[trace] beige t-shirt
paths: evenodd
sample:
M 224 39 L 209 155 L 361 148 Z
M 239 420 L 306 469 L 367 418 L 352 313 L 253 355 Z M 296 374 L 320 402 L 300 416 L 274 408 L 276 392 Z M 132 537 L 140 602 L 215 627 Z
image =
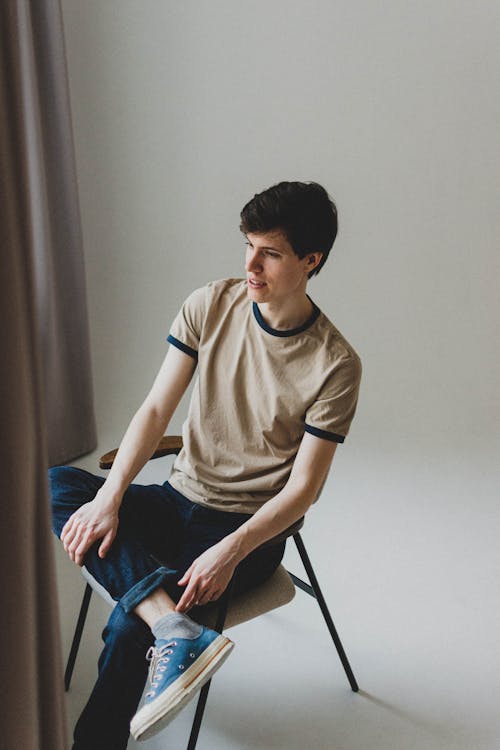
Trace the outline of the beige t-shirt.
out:
M 254 513 L 286 484 L 299 446 L 305 431 L 324 439 L 343 442 L 355 412 L 361 374 L 361 362 L 356 352 L 316 305 L 310 319 L 300 328 L 285 331 L 272 329 L 264 321 L 257 305 L 248 298 L 245 280 L 229 279 L 213 282 L 193 292 L 186 300 L 172 325 L 168 341 L 198 360 L 198 376 L 194 386 L 188 417 L 183 427 L 183 449 L 175 461 L 169 481 L 174 488 L 194 502 L 225 511 Z

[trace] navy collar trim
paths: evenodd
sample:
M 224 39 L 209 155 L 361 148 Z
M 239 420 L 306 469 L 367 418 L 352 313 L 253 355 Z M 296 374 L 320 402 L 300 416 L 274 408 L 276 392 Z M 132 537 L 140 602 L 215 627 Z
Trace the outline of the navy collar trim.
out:
M 260 327 L 269 334 L 279 337 L 290 337 L 301 333 L 305 331 L 315 323 L 321 312 L 321 311 L 308 296 L 313 306 L 313 312 L 307 321 L 301 326 L 294 329 L 280 330 L 271 328 L 265 321 L 260 311 L 257 303 L 253 302 L 252 304 L 254 316 Z

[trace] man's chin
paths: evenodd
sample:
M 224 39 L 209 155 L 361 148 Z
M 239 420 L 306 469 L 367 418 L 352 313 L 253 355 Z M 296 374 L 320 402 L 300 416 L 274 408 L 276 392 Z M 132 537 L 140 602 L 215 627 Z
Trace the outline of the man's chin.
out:
M 264 303 L 265 301 L 265 296 L 261 293 L 257 293 L 253 290 L 249 290 L 247 294 L 248 298 L 252 301 L 256 303 Z
M 252 287 L 247 283 L 247 296 L 254 301 L 258 302 L 263 301 L 267 290 L 267 285 L 260 288 L 256 288 Z

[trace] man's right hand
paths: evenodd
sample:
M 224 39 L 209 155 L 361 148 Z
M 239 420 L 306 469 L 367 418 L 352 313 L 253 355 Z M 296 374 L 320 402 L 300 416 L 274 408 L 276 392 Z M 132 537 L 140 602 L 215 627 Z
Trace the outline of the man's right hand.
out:
M 104 558 L 109 550 L 117 533 L 118 523 L 118 513 L 119 503 L 113 502 L 103 493 L 104 486 L 96 495 L 94 500 L 83 505 L 69 518 L 61 532 L 61 541 L 71 560 L 79 566 L 83 565 L 85 554 L 96 541 L 103 539 L 98 551 L 99 557 Z

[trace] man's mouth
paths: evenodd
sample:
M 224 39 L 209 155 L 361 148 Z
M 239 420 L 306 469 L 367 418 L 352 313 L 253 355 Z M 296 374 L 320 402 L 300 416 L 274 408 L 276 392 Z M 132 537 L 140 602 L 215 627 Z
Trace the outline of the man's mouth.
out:
M 255 289 L 259 289 L 263 288 L 266 284 L 263 282 L 259 281 L 249 278 L 247 283 L 251 288 Z

